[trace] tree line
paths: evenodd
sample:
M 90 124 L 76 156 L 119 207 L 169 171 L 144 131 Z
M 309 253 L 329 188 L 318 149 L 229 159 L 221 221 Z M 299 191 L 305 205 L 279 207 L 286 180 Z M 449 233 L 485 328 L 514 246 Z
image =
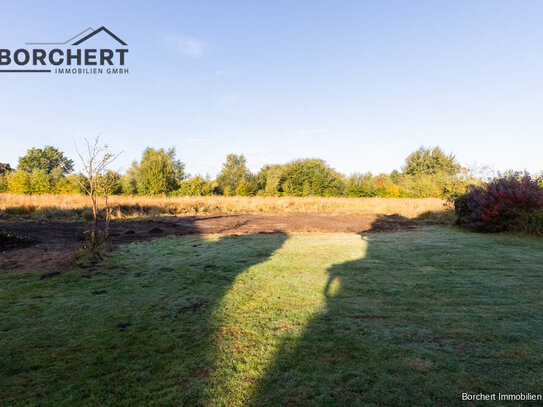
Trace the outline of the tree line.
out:
M 438 147 L 428 148 L 422 147 L 408 155 L 400 172 L 395 170 L 388 174 L 356 173 L 346 177 L 320 159 L 299 159 L 283 164 L 267 164 L 254 174 L 248 169 L 246 159 L 243 155 L 229 154 L 222 166 L 222 170 L 215 179 L 198 175 L 192 177 L 186 173 L 185 166 L 178 158 L 174 148 L 167 149 L 147 147 L 138 161 L 134 161 L 125 174 L 108 170 L 106 176 L 110 194 L 192 196 L 220 195 L 233 196 L 307 196 L 387 197 L 450 197 L 463 193 L 468 185 L 479 182 L 466 169 L 461 167 L 452 154 L 448 154 Z M 12 169 L 9 164 L 0 164 L 0 192 L 32 194 L 44 194 L 85 193 L 89 180 L 83 173 L 74 173 L 74 162 L 53 145 L 42 148 L 31 147 L 19 160 L 16 169 Z

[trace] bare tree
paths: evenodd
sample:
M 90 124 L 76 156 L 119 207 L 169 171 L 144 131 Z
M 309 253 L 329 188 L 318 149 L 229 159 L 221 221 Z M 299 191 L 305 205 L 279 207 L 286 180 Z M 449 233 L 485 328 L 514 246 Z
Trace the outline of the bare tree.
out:
M 110 152 L 107 145 L 100 145 L 100 136 L 98 135 L 92 140 L 85 139 L 84 151 L 80 152 L 76 144 L 76 151 L 83 165 L 83 175 L 87 178 L 87 182 L 80 182 L 83 189 L 90 198 L 93 217 L 92 227 L 90 232 L 89 249 L 92 252 L 96 252 L 100 248 L 99 229 L 99 217 L 100 219 L 99 205 L 100 197 L 103 198 L 105 209 L 105 224 L 104 241 L 107 240 L 109 232 L 109 223 L 111 219 L 112 209 L 110 208 L 108 199 L 111 192 L 111 179 L 109 169 L 110 164 L 118 157 L 120 153 L 114 154 Z
M 109 198 L 113 191 L 114 186 L 116 182 L 112 172 L 108 170 L 103 174 L 99 177 L 98 183 L 100 191 L 99 192 L 102 197 L 104 201 L 104 218 L 105 222 L 104 235 L 104 240 L 107 241 L 109 234 L 109 227 L 113 212 L 113 208 L 109 204 Z

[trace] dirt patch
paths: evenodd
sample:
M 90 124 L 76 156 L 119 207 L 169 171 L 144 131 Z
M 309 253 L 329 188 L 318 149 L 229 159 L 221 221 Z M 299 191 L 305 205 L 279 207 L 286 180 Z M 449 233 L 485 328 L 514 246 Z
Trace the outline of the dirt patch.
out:
M 19 237 L 9 232 L 0 231 L 0 248 L 2 252 L 27 247 L 32 245 L 36 243 L 31 240 Z
M 122 244 L 151 239 L 171 235 L 209 234 L 216 233 L 233 236 L 242 234 L 307 232 L 311 233 L 344 232 L 356 233 L 365 232 L 390 232 L 415 229 L 431 223 L 410 220 L 397 216 L 386 216 L 358 214 L 354 215 L 327 215 L 294 213 L 277 215 L 254 215 L 250 214 L 201 217 L 190 216 L 184 217 L 169 217 L 164 220 L 120 220 L 111 222 L 109 246 L 113 249 Z M 57 271 L 70 264 L 73 258 L 73 251 L 84 243 L 88 224 L 83 222 L 0 222 L 0 270 L 16 270 Z M 10 238 L 2 240 L 2 236 L 13 236 L 17 239 Z

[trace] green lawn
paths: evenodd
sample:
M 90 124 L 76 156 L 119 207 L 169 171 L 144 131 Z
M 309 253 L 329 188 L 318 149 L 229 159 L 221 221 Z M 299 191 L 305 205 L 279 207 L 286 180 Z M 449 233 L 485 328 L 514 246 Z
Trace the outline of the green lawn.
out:
M 75 269 L 42 281 L 37 274 L 0 274 L 0 405 L 278 405 L 459 405 L 461 392 L 542 393 L 543 373 L 543 239 L 512 235 L 482 235 L 445 227 L 433 227 L 416 231 L 365 235 L 349 234 L 296 235 L 266 234 L 227 237 L 209 236 L 171 237 L 125 246 L 92 271 Z

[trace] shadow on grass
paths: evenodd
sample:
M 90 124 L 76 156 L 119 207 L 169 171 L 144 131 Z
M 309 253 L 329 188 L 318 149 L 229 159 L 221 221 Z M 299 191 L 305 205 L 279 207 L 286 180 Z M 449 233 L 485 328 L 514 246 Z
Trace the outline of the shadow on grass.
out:
M 178 344 L 184 347 L 183 351 L 176 349 L 177 355 L 165 355 L 165 365 L 156 370 L 158 374 L 162 369 L 177 371 L 181 359 L 184 371 L 178 375 L 172 389 L 177 398 L 173 400 L 184 405 L 207 405 L 211 385 L 208 379 L 212 376 L 217 364 L 216 355 L 218 351 L 216 340 L 223 325 L 223 312 L 221 302 L 232 287 L 237 277 L 257 264 L 266 262 L 283 244 L 289 237 L 283 233 L 263 233 L 253 235 L 223 236 L 214 241 L 208 241 L 197 237 L 192 244 L 194 263 L 188 265 L 195 274 L 189 277 L 188 289 L 174 301 L 162 307 L 161 318 L 170 319 L 176 324 L 175 330 L 178 336 Z M 184 389 L 183 400 L 179 400 L 178 385 Z M 149 350 L 156 345 L 152 340 L 149 344 Z
M 367 242 L 364 258 L 335 265 L 328 270 L 329 276 L 323 292 L 326 302 L 324 309 L 307 324 L 301 336 L 287 337 L 278 349 L 273 363 L 267 367 L 248 404 L 258 406 L 461 405 L 461 392 L 506 393 L 537 392 L 540 366 L 538 358 L 530 360 L 515 353 L 520 349 L 527 355 L 537 355 L 543 343 L 540 339 L 533 339 L 542 331 L 534 323 L 539 319 L 538 288 L 531 288 L 531 280 L 522 281 L 520 275 L 515 280 L 515 293 L 503 294 L 501 283 L 511 291 L 508 266 L 504 265 L 505 275 L 492 256 L 518 264 L 505 244 L 487 258 L 470 256 L 470 245 L 434 235 L 410 240 L 408 232 L 396 240 L 383 234 L 361 233 L 361 238 Z M 399 219 L 385 217 L 375 221 L 376 231 L 389 231 L 388 223 Z M 483 236 L 471 235 L 475 244 L 490 244 Z M 521 315 L 515 311 L 519 306 L 523 309 Z
M 160 241 L 149 242 L 144 246 L 150 248 L 153 255 L 160 259 L 160 268 L 153 273 L 172 275 L 171 282 L 161 288 L 153 303 L 148 303 L 147 310 L 153 314 L 145 326 L 133 326 L 135 337 L 131 335 L 119 349 L 118 358 L 111 366 L 111 375 L 118 371 L 126 363 L 142 363 L 142 370 L 153 380 L 158 379 L 156 391 L 160 393 L 161 402 L 185 405 L 205 405 L 209 398 L 210 380 L 216 367 L 217 338 L 223 325 L 223 311 L 221 303 L 238 276 L 257 264 L 265 262 L 289 237 L 282 233 L 263 234 L 219 237 L 215 240 L 208 240 L 198 236 L 187 238 L 190 246 L 183 248 L 191 262 L 175 260 L 169 263 L 168 254 L 172 255 L 171 245 L 160 246 Z M 154 397 L 149 393 L 132 399 L 152 401 Z M 131 394 L 116 394 L 115 399 L 131 398 Z M 140 258 L 145 258 L 147 254 L 141 253 Z M 148 354 L 153 354 L 152 360 L 148 359 Z M 181 272 L 176 278 L 176 269 Z M 133 390 L 134 386 L 129 386 L 127 390 Z M 173 258 L 179 258 L 173 253 Z M 133 355 L 138 355 L 134 361 Z
M 371 265 L 374 260 L 371 233 L 360 237 L 367 242 L 365 258 L 335 265 L 328 270 L 328 278 L 323 291 L 325 306 L 318 316 L 308 322 L 301 337 L 287 337 L 277 351 L 273 364 L 267 368 L 250 404 L 256 406 L 348 406 L 398 403 L 398 399 L 382 397 L 388 390 L 389 395 L 409 391 L 407 382 L 394 381 L 395 363 L 407 356 L 399 347 L 393 345 L 382 336 L 390 324 L 404 325 L 398 317 L 391 314 L 389 305 L 370 293 L 374 288 L 372 283 L 365 284 L 364 279 L 371 279 Z M 377 231 L 395 231 L 390 223 L 395 221 L 390 219 L 380 219 Z
M 4 310 L 0 330 L 6 334 L 0 340 L 3 349 L 0 361 L 0 400 L 8 404 L 73 404 L 77 399 L 95 405 L 126 403 L 151 403 L 157 397 L 168 405 L 205 405 L 208 382 L 215 365 L 215 338 L 221 326 L 221 301 L 239 275 L 258 263 L 266 262 L 271 255 L 283 245 L 288 236 L 281 233 L 206 238 L 200 234 L 181 239 L 173 237 L 125 246 L 108 260 L 95 266 L 93 273 L 81 269 L 42 281 L 32 277 L 18 293 L 15 288 L 9 301 L 0 301 L 0 309 Z M 32 309 L 31 324 L 32 336 L 24 325 L 19 324 L 21 313 L 14 311 L 28 304 Z

